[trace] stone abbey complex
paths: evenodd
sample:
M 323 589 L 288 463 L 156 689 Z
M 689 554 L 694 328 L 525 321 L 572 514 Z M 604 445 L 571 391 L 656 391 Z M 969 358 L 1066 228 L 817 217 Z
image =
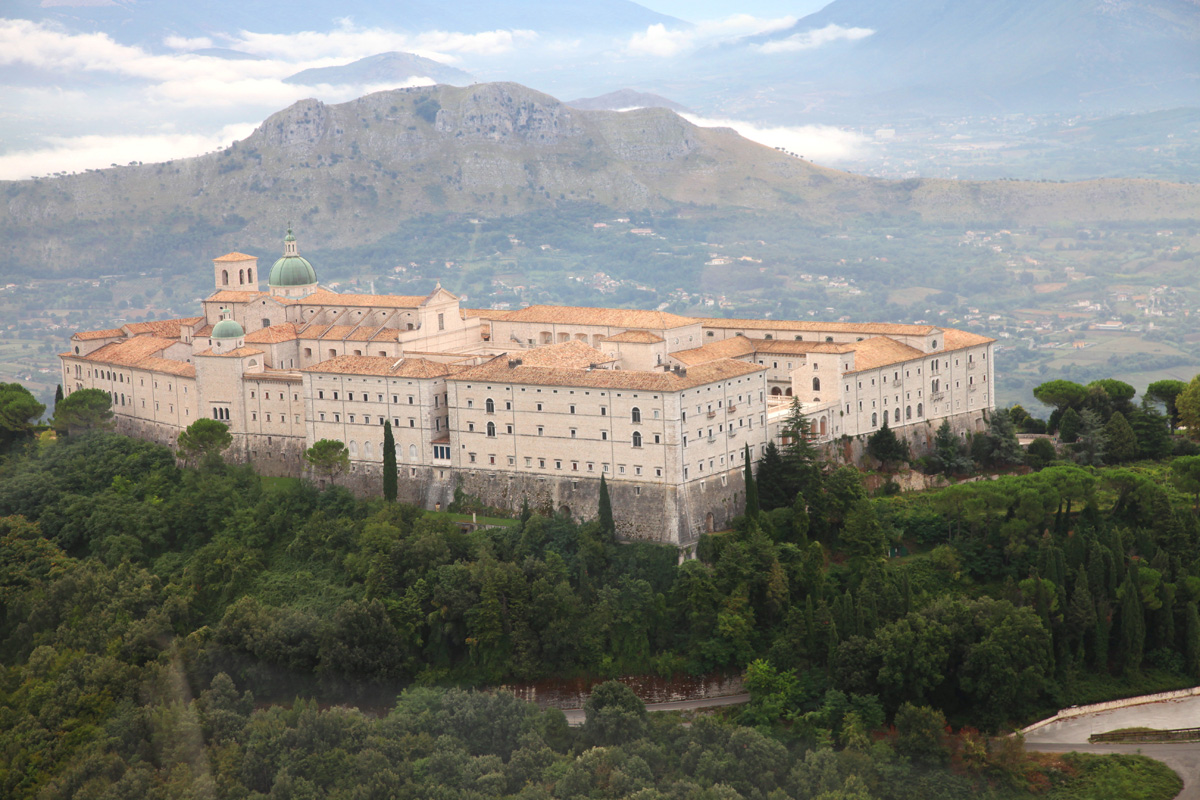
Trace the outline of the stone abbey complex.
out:
M 64 392 L 94 387 L 110 394 L 118 431 L 172 445 L 182 430 L 202 416 L 227 422 L 235 440 L 229 456 L 250 461 L 264 474 L 302 475 L 304 450 L 320 439 L 339 439 L 350 449 L 351 469 L 342 481 L 365 493 L 380 487 L 384 421 L 393 426 L 402 500 L 431 508 L 451 501 L 457 486 L 494 508 L 550 508 L 585 518 L 596 515 L 600 475 L 607 477 L 620 534 L 688 546 L 705 530 L 721 529 L 741 509 L 743 448 L 757 459 L 787 418 L 793 398 L 798 398 L 818 440 L 852 449 L 886 422 L 920 452 L 945 418 L 961 433 L 983 429 L 985 412 L 994 407 L 993 339 L 932 325 L 695 318 L 658 311 L 538 305 L 511 311 L 461 308 L 457 297 L 439 286 L 428 296 L 340 294 L 323 287 L 290 232 L 262 290 L 257 257 L 234 252 L 213 260 L 215 288 L 196 317 L 139 323 L 75 334 L 62 358 Z

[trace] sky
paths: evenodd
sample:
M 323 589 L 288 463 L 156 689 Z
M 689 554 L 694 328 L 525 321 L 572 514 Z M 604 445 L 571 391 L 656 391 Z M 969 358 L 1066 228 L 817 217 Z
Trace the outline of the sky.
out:
M 736 14 L 748 14 L 763 18 L 774 18 L 788 16 L 801 17 L 819 10 L 828 4 L 829 0 L 748 0 L 744 2 L 728 2 L 728 0 L 646 0 L 640 4 L 655 11 L 689 21 L 724 18 Z
M 0 17 L 0 181 L 52 176 L 136 161 L 150 163 L 212 152 L 248 135 L 266 117 L 300 99 L 315 97 L 327 103 L 344 102 L 377 90 L 431 84 L 430 78 L 417 75 L 383 85 L 294 85 L 283 80 L 304 69 L 340 65 L 381 52 L 406 51 L 467 70 L 482 80 L 516 80 L 566 100 L 654 82 L 646 77 L 667 75 L 694 54 L 744 36 L 787 28 L 823 4 L 820 0 L 749 0 L 737 4 L 715 0 L 650 0 L 647 8 L 691 21 L 690 28 L 653 25 L 618 36 L 552 36 L 529 30 L 498 30 L 466 33 L 449 30 L 406 32 L 361 27 L 346 18 L 327 30 L 291 34 L 238 30 L 193 39 L 165 36 L 161 45 L 150 49 L 118 42 L 104 34 L 73 32 L 55 24 Z M 700 109 L 695 124 L 728 126 L 757 141 L 829 163 L 858 155 L 866 141 L 822 125 L 769 126 Z M 756 48 L 763 57 L 872 35 L 870 30 L 829 26 Z M 212 47 L 232 48 L 257 57 L 250 60 L 227 60 L 195 52 Z

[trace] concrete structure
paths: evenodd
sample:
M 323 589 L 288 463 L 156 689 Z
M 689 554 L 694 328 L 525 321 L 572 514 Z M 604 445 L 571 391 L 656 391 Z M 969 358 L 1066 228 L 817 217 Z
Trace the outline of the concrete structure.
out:
M 689 318 L 659 311 L 539 306 L 512 311 L 460 309 L 458 298 L 438 286 L 429 296 L 342 295 L 321 287 L 290 230 L 263 291 L 256 257 L 234 252 L 213 260 L 214 288 L 199 316 L 75 334 L 62 359 L 64 392 L 96 387 L 110 394 L 119 430 L 174 446 L 178 433 L 201 416 L 224 421 L 235 438 L 230 456 L 252 462 L 266 474 L 301 475 L 304 449 L 322 438 L 346 442 L 352 465 L 346 483 L 365 493 L 380 486 L 384 420 L 393 424 L 402 499 L 429 507 L 451 502 L 457 486 L 492 506 L 517 509 L 522 502 L 586 519 L 596 514 L 599 476 L 607 476 L 621 534 L 689 546 L 706 530 L 721 529 L 741 510 L 743 448 L 758 459 L 798 398 L 819 442 L 844 444 L 851 458 L 885 421 L 921 451 L 945 418 L 962 434 L 983 429 L 985 412 L 994 406 L 993 340 L 967 332 L 927 325 L 859 324 Z

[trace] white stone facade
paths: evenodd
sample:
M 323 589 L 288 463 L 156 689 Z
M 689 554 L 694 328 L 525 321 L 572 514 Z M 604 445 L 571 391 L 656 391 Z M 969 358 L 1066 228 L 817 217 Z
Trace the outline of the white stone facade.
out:
M 346 442 L 353 465 L 346 482 L 365 492 L 379 485 L 385 419 L 392 425 L 403 498 L 431 506 L 449 501 L 457 484 L 492 505 L 516 508 L 525 500 L 584 518 L 595 515 L 595 485 L 606 476 L 623 534 L 689 545 L 699 533 L 724 526 L 740 509 L 744 447 L 757 459 L 786 416 L 792 397 L 799 399 L 821 442 L 860 440 L 887 422 L 920 448 L 943 417 L 964 432 L 981 427 L 984 413 L 994 406 L 993 340 L 936 326 L 699 319 L 652 311 L 535 306 L 515 311 L 463 310 L 455 296 L 439 287 L 426 297 L 338 294 L 316 285 L 259 288 L 258 259 L 235 252 L 214 260 L 215 292 L 203 302 L 203 315 L 76 334 L 62 360 L 64 392 L 94 387 L 109 392 L 120 431 L 168 443 L 199 417 L 217 418 L 231 427 L 234 457 L 252 461 L 270 474 L 302 475 L 302 451 L 320 438 Z

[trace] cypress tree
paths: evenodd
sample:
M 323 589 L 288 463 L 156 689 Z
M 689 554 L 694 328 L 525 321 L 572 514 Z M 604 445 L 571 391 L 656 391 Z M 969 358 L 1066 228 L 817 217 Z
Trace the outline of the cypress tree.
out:
M 793 529 L 797 543 L 802 544 L 806 543 L 810 522 L 805 496 L 798 492 L 793 503 L 793 514 L 792 521 Z
M 1067 612 L 1067 618 L 1070 628 L 1069 636 L 1078 642 L 1079 646 L 1078 658 L 1080 662 L 1084 662 L 1084 641 L 1087 633 L 1095 628 L 1096 620 L 1095 602 L 1089 589 L 1087 573 L 1081 565 L 1077 573 L 1074 587 Z
M 601 529 L 610 536 L 615 536 L 615 525 L 609 492 L 604 474 L 602 472 L 599 493 L 599 505 L 598 518 Z
M 1197 609 L 1197 603 L 1193 601 L 1188 603 L 1186 607 L 1186 635 L 1185 666 L 1188 673 L 1195 679 L 1200 680 L 1200 616 Z
M 1111 610 L 1107 599 L 1100 598 L 1097 603 L 1097 608 L 1094 643 L 1093 660 L 1094 668 L 1098 671 L 1104 672 L 1108 670 L 1108 662 L 1112 623 L 1111 618 Z
M 58 403 L 63 399 L 64 395 L 62 385 L 58 383 L 56 390 L 54 401 L 54 407 L 57 408 Z
M 1132 566 L 1121 589 L 1121 636 L 1123 663 L 1124 668 L 1127 673 L 1137 672 L 1140 668 L 1144 650 L 1145 636 L 1145 623 L 1136 569 Z
M 384 421 L 383 453 L 383 494 L 386 501 L 394 502 L 397 497 L 398 474 L 394 439 L 390 421 Z
M 760 511 L 758 492 L 752 468 L 748 444 L 744 448 L 744 472 L 746 496 L 746 516 L 752 519 L 756 518 Z

